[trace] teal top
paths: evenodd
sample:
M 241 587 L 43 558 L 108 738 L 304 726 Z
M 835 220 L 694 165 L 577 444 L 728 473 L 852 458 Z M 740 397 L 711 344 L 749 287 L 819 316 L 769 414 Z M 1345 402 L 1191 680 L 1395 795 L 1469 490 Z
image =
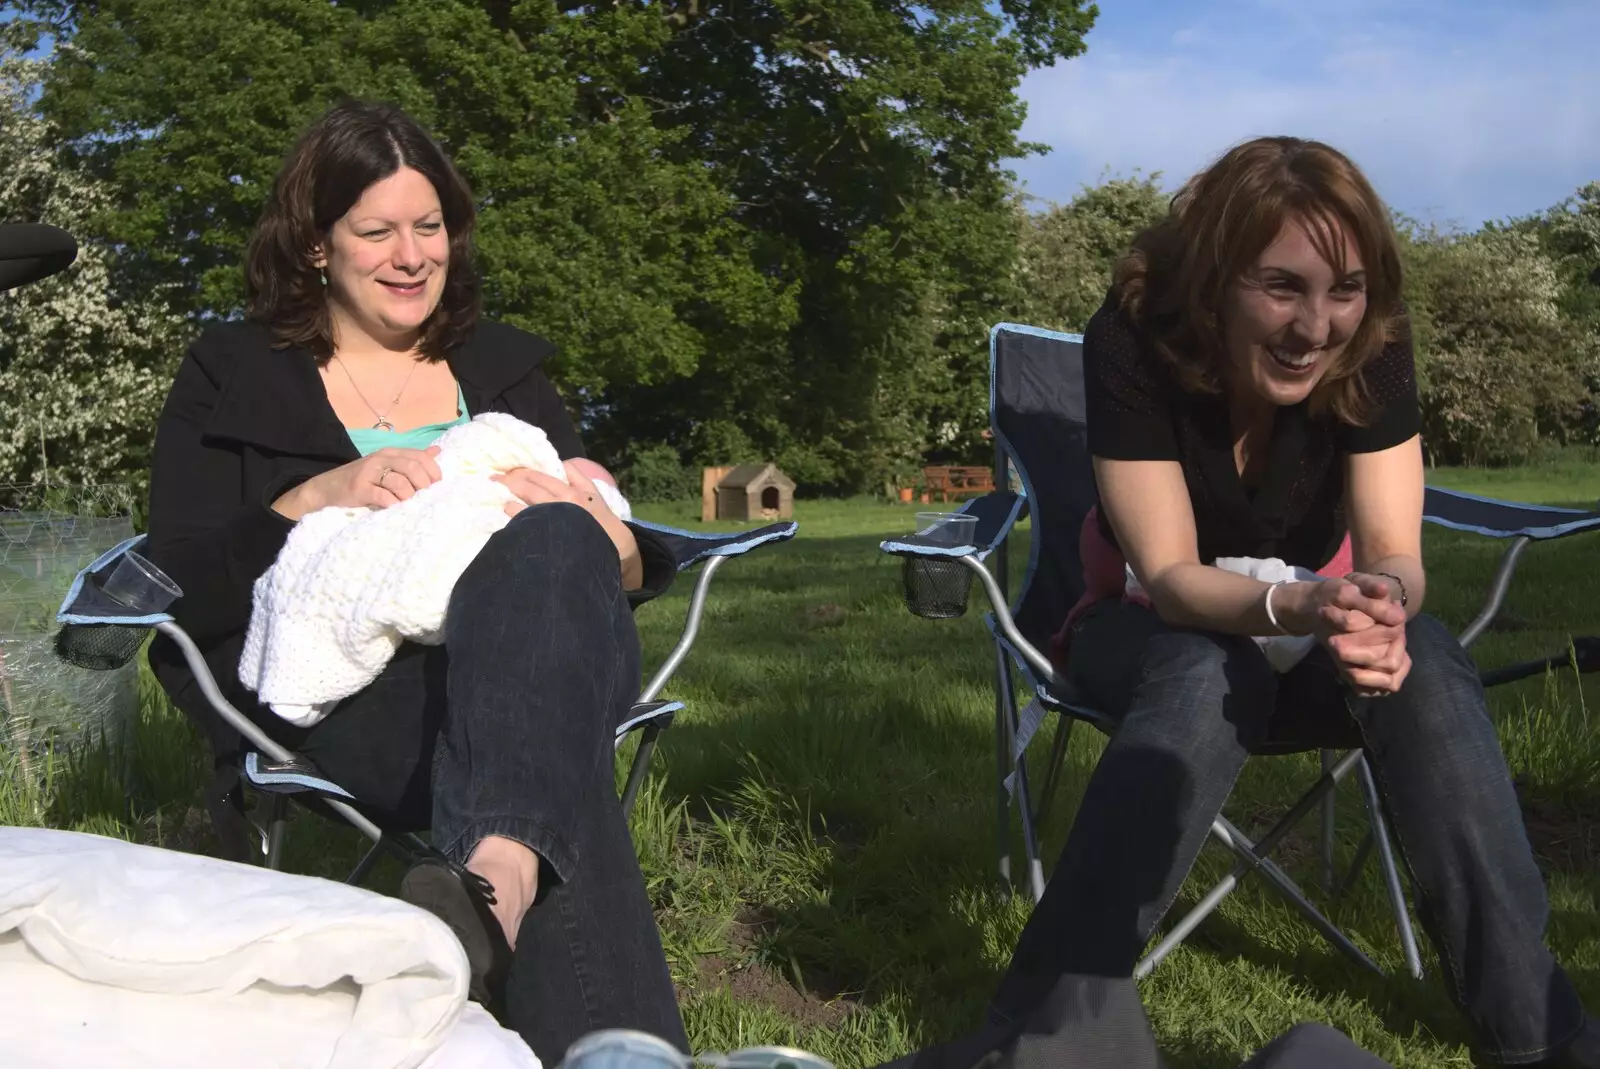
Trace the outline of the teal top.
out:
M 425 449 L 450 428 L 464 424 L 470 421 L 464 394 L 458 381 L 458 416 L 455 420 L 421 426 L 401 432 L 372 428 L 346 428 L 346 433 L 360 454 L 364 457 L 385 447 L 416 449 Z

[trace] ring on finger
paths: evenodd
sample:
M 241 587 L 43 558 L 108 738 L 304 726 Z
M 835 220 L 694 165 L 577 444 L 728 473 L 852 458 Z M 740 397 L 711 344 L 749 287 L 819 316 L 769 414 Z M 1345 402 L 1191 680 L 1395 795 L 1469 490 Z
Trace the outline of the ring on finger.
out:
M 393 469 L 387 466 L 383 466 L 380 470 L 375 481 L 376 485 L 382 487 L 383 481 L 386 477 Z

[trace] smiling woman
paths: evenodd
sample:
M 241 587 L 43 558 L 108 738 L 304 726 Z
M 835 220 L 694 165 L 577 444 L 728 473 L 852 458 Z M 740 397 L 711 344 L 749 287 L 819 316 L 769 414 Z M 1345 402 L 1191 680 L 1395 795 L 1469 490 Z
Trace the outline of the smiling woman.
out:
M 1589 1027 L 1575 989 L 1542 940 L 1549 907 L 1474 664 L 1442 624 L 1421 612 L 1426 592 L 1421 550 L 1423 476 L 1413 352 L 1399 297 L 1402 273 L 1385 207 L 1351 161 L 1327 145 L 1282 136 L 1243 143 L 1183 187 L 1164 221 L 1138 239 L 1085 333 L 1083 351 L 1088 437 L 1099 504 L 1083 527 L 1084 559 L 1106 564 L 1084 580 L 1090 591 L 1063 624 L 1054 651 L 1066 678 L 1118 724 L 1088 786 L 1054 877 L 1025 931 L 992 1008 L 999 1020 L 1022 1020 L 1065 973 L 1125 977 L 1178 891 L 1248 756 L 1264 750 L 1359 747 L 1365 751 L 1455 998 L 1476 1026 L 1491 1060 L 1600 1067 L 1600 1033 Z M 1312 636 L 1301 661 L 1274 665 L 1254 637 Z M 1295 565 L 1304 580 L 1270 584 L 1250 573 Z
M 174 609 L 233 704 L 356 796 L 363 810 L 390 830 L 425 830 L 458 867 L 425 860 L 405 875 L 400 894 L 449 923 L 468 953 L 474 997 L 492 1006 L 551 1064 L 574 1038 L 601 1027 L 634 1026 L 686 1045 L 671 981 L 612 776 L 612 740 L 639 687 L 639 647 L 630 609 L 665 590 L 677 568 L 660 537 L 613 514 L 594 484 L 608 475 L 589 461 L 558 392 L 540 367 L 554 347 L 532 334 L 481 319 L 473 259 L 474 205 L 468 186 L 442 150 L 414 120 L 392 106 L 351 102 L 331 108 L 294 146 L 275 182 L 245 256 L 249 320 L 214 326 L 197 340 L 180 367 L 157 429 L 149 514 L 149 554 L 186 592 Z M 268 572 L 300 519 L 323 508 L 382 509 L 404 502 L 442 478 L 431 443 L 451 426 L 485 412 L 505 413 L 544 430 L 564 464 L 566 480 L 521 468 L 498 476 L 512 496 L 510 522 L 491 537 L 451 590 L 443 647 L 403 643 L 377 678 L 305 729 L 276 716 L 240 681 L 238 669 L 257 579 Z M 156 675 L 175 703 L 208 729 L 220 772 L 207 797 L 225 844 L 243 861 L 244 822 L 236 776 L 242 742 L 213 716 L 176 646 L 157 640 L 149 653 Z

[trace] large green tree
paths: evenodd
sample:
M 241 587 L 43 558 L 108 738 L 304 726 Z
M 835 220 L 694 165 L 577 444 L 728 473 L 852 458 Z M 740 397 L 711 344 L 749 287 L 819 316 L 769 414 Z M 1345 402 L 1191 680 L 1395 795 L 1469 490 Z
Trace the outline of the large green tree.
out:
M 977 441 L 983 324 L 1008 301 L 1017 242 L 1004 162 L 1025 153 L 1016 85 L 1030 67 L 1076 55 L 1097 11 L 1080 0 L 728 0 L 601 0 L 22 0 L 21 9 L 51 30 L 57 45 L 42 104 L 89 170 L 118 194 L 98 228 L 118 248 L 117 283 L 124 294 L 168 287 L 191 318 L 236 314 L 241 299 L 237 258 L 283 152 L 303 125 L 342 94 L 393 99 L 430 126 L 456 157 L 483 203 L 481 262 L 490 312 L 549 335 L 564 348 L 556 373 L 607 458 L 624 459 L 634 443 L 666 443 L 695 461 L 776 457 L 809 483 L 856 487 L 917 455 L 934 427 Z

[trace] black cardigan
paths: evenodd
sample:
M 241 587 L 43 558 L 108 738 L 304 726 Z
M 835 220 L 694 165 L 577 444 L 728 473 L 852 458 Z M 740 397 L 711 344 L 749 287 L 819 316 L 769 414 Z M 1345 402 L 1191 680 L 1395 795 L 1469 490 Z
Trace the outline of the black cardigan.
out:
M 294 524 L 270 508 L 273 501 L 303 480 L 360 457 L 329 403 L 312 354 L 301 348 L 273 350 L 267 329 L 252 323 L 232 323 L 209 328 L 190 348 L 176 376 L 157 427 L 150 493 L 148 556 L 184 590 L 172 613 L 197 644 L 227 698 L 255 721 L 281 728 L 289 726 L 264 709 L 238 680 L 237 667 L 251 610 L 253 583 L 275 560 Z M 447 358 L 472 414 L 503 411 L 544 429 L 563 459 L 583 455 L 582 445 L 556 389 L 539 366 L 554 350 L 545 340 L 503 324 L 482 321 L 468 341 Z M 160 635 L 150 649 L 150 663 L 163 688 L 183 710 L 209 729 L 219 760 L 232 753 L 239 741 L 211 712 L 175 644 Z M 628 596 L 634 607 L 666 590 L 677 571 L 672 553 L 651 531 L 633 526 L 644 566 L 644 584 Z

